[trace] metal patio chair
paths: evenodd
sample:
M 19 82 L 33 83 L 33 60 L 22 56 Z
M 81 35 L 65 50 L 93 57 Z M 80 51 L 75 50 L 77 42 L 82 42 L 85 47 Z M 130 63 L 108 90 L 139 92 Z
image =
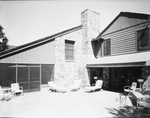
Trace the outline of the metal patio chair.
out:
M 135 91 L 137 87 L 137 83 L 136 82 L 132 82 L 132 85 L 130 86 L 124 86 L 124 92 L 130 93 L 131 91 Z
M 20 84 L 18 83 L 12 83 L 11 85 L 12 93 L 14 96 L 19 95 L 17 94 L 23 95 L 23 87 L 18 85 Z
M 137 84 L 136 82 L 133 82 L 131 86 L 124 86 L 124 92 L 119 93 L 119 98 L 116 98 L 116 101 L 119 102 L 121 103 L 119 104 L 126 104 L 128 94 L 129 96 L 131 92 L 136 90 Z

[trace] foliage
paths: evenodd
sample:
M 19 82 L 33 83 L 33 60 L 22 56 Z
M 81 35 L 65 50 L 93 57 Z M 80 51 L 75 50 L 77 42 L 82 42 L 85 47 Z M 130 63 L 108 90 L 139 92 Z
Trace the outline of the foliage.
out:
M 3 28 L 0 24 L 0 52 L 5 50 L 8 49 L 8 44 L 7 46 L 8 41 L 7 36 L 6 38 L 4 31 L 3 33 Z

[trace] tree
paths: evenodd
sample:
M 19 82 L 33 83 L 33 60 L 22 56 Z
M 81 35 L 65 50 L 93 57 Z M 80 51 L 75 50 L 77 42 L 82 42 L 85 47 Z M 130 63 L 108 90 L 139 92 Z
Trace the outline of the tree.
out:
M 0 52 L 5 50 L 8 49 L 8 44 L 7 46 L 8 41 L 7 36 L 6 38 L 4 31 L 3 33 L 3 28 L 0 24 Z

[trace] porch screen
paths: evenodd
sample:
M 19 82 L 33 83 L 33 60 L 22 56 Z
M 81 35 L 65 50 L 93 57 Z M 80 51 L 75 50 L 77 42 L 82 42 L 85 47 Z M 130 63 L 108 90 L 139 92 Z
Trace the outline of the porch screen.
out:
M 30 89 L 39 89 L 40 87 L 40 68 L 38 67 L 30 67 Z
M 17 74 L 16 78 L 16 82 L 20 84 L 19 85 L 23 87 L 23 89 L 25 92 L 34 91 L 38 91 L 40 90 L 41 80 L 41 74 L 40 69 L 41 67 L 37 65 L 18 65 L 13 67 L 16 68 L 16 72 L 13 74 Z
M 18 74 L 17 75 L 18 78 L 17 81 L 20 85 L 21 86 L 22 86 L 24 90 L 26 90 L 30 87 L 28 86 L 29 76 L 29 72 L 28 67 L 18 67 L 17 70 Z

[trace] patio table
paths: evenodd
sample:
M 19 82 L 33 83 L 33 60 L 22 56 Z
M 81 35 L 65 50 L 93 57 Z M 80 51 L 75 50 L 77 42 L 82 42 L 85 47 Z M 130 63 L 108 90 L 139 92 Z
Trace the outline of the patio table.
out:
M 12 92 L 12 91 L 11 87 L 3 87 L 2 89 L 5 93 L 5 99 L 6 101 L 11 99 L 13 97 Z
M 7 93 L 11 92 L 11 87 L 2 87 L 2 90 Z

